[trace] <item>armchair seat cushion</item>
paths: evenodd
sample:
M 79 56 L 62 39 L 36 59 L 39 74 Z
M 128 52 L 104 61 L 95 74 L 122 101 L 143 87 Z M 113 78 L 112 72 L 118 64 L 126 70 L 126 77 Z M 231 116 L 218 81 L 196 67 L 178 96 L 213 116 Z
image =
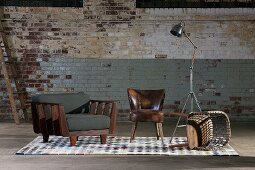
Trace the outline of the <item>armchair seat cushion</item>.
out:
M 145 121 L 159 122 L 157 123 L 163 122 L 164 117 L 164 113 L 163 112 L 158 110 L 144 109 L 139 109 L 131 111 L 131 116 L 130 114 L 131 121 L 136 122 L 147 122 Z
M 75 131 L 79 131 L 94 130 L 109 129 L 110 125 L 110 117 L 108 116 L 102 115 L 98 115 L 80 114 L 67 114 L 66 116 L 69 130 L 70 132 Z

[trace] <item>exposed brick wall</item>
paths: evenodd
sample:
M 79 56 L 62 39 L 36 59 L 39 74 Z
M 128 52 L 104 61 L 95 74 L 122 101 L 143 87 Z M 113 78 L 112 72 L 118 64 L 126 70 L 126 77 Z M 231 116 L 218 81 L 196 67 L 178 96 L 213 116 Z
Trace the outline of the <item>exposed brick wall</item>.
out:
M 22 85 L 30 94 L 57 91 L 84 91 L 97 98 L 110 98 L 119 100 L 123 118 L 127 116 L 128 103 L 126 97 L 126 87 L 149 88 L 164 88 L 168 89 L 166 108 L 176 109 L 181 107 L 188 91 L 189 64 L 193 49 L 187 39 L 174 37 L 169 32 L 172 26 L 181 20 L 185 21 L 186 31 L 198 46 L 197 59 L 210 59 L 208 60 L 200 60 L 197 64 L 200 69 L 196 71 L 196 76 L 202 76 L 196 81 L 195 88 L 203 109 L 219 109 L 228 111 L 232 118 L 254 119 L 254 90 L 252 86 L 255 82 L 254 76 L 255 42 L 255 9 L 135 9 L 135 1 L 117 0 L 108 1 L 98 0 L 94 1 L 90 0 L 84 2 L 83 8 L 8 7 L 4 8 L 4 14 L 3 23 L 9 40 L 9 44 L 13 50 L 13 55 L 18 61 L 20 73 L 26 83 Z M 10 118 L 10 111 L 4 82 L 1 75 L 1 101 L 0 105 L 1 113 L 1 118 Z M 111 75 L 103 75 L 109 71 Z

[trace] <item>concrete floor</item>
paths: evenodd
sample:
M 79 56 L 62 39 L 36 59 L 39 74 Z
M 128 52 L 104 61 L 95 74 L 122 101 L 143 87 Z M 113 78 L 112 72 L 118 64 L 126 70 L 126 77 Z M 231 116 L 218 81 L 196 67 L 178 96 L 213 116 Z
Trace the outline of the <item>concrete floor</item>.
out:
M 230 143 L 241 156 L 225 156 L 221 157 L 217 156 L 143 156 L 139 155 L 135 156 L 128 155 L 124 156 L 93 156 L 89 155 L 85 156 L 45 156 L 47 155 L 29 156 L 15 155 L 15 152 L 28 143 L 38 135 L 33 133 L 32 124 L 24 123 L 20 125 L 15 125 L 14 123 L 0 122 L 0 169 L 7 170 L 11 169 L 20 170 L 54 169 L 75 169 L 79 170 L 83 169 L 94 170 L 123 170 L 127 169 L 129 170 L 134 169 L 139 170 L 158 169 L 162 170 L 165 169 L 255 169 L 255 123 L 231 123 L 232 135 Z M 147 123 L 142 123 L 138 125 L 137 134 L 139 136 L 154 136 L 154 125 Z M 118 122 L 117 132 L 116 135 L 124 136 L 128 136 L 132 125 L 128 122 Z M 173 129 L 174 122 L 164 122 L 164 130 L 165 136 L 170 136 L 170 134 Z M 178 131 L 177 136 L 184 136 L 184 129 L 179 128 Z

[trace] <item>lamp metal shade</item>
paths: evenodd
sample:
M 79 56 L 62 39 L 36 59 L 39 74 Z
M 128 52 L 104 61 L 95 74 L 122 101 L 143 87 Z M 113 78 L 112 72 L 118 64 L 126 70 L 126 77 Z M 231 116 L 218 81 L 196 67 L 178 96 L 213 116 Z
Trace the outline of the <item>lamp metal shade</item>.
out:
M 180 23 L 174 26 L 173 27 L 170 32 L 170 33 L 174 35 L 174 36 L 181 37 L 184 30 L 183 27 L 182 23 Z

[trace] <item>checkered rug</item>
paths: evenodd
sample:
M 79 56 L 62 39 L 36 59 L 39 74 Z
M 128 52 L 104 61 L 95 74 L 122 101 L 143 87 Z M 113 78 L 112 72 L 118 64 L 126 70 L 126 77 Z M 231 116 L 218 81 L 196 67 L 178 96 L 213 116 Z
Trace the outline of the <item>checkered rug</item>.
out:
M 129 137 L 111 136 L 107 137 L 107 144 L 100 144 L 100 138 L 96 136 L 85 137 L 81 136 L 77 142 L 77 146 L 70 146 L 69 137 L 64 137 L 50 136 L 49 143 L 42 143 L 43 139 L 40 135 L 31 142 L 19 150 L 16 154 L 21 155 L 216 155 L 221 156 L 225 155 L 229 156 L 232 155 L 236 156 L 239 154 L 228 144 L 219 150 L 213 151 L 205 151 L 191 150 L 186 147 L 179 147 L 171 148 L 166 145 L 162 146 L 161 140 L 158 140 L 154 137 L 136 137 L 132 143 L 129 143 Z M 186 137 L 177 137 L 173 139 L 172 144 L 180 144 L 186 142 Z M 164 141 L 165 144 L 169 144 L 170 138 L 165 136 Z

